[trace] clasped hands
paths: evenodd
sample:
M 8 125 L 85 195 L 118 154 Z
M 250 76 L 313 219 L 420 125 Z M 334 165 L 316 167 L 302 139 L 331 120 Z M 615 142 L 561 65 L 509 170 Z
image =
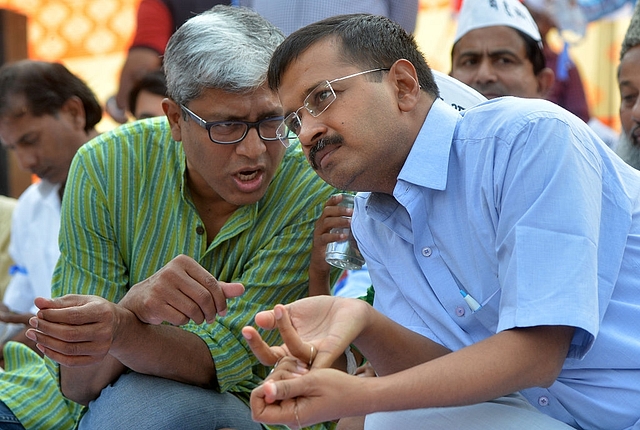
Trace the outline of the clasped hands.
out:
M 38 349 L 47 356 L 64 366 L 83 366 L 98 363 L 108 354 L 113 352 L 138 324 L 159 324 L 166 322 L 175 325 L 186 324 L 190 319 L 199 324 L 205 321 L 212 323 L 217 315 L 225 316 L 227 308 L 226 299 L 239 296 L 244 292 L 243 284 L 218 281 L 192 258 L 180 254 L 152 276 L 131 287 L 118 304 L 97 296 L 72 294 L 53 299 L 36 298 L 35 304 L 41 310 L 28 321 L 32 328 L 25 333 L 27 337 L 36 342 Z
M 266 366 L 276 366 L 263 383 L 251 393 L 251 407 L 254 420 L 270 424 L 285 424 L 292 427 L 299 427 L 340 418 L 354 409 L 343 400 L 358 401 L 363 379 L 331 367 L 345 367 L 344 351 L 366 327 L 368 305 L 360 300 L 323 296 L 316 296 L 299 300 L 286 306 L 278 305 L 272 310 L 258 313 L 255 318 L 256 324 L 265 330 L 278 329 L 284 342 L 281 346 L 270 346 L 264 342 L 255 328 L 246 326 L 242 332 L 254 354 Z

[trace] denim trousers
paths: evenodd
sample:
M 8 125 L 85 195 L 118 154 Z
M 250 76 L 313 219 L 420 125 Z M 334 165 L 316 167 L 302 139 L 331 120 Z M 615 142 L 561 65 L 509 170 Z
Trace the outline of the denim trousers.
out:
M 4 402 L 0 401 L 0 430 L 25 430 L 24 426 L 20 422 L 18 419 Z
M 162 378 L 132 372 L 121 375 L 115 383 L 104 388 L 98 398 L 90 403 L 88 410 L 82 418 L 79 426 L 79 430 L 106 430 L 121 429 L 143 430 L 147 429 L 162 430 L 188 429 L 190 430 L 205 429 L 209 430 L 227 428 L 247 430 L 261 430 L 262 426 L 252 420 L 249 407 L 231 393 L 221 393 L 211 389 L 206 389 Z

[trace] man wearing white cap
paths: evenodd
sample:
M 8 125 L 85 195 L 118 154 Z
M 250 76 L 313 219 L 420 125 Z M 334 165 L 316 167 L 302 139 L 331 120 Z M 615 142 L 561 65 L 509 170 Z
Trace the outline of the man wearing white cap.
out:
M 618 82 L 621 100 L 620 109 L 620 119 L 622 127 L 622 131 L 616 151 L 621 158 L 636 169 L 640 169 L 640 41 L 640 5 L 637 5 L 623 41 L 620 54 L 620 63 L 618 69 Z
M 451 76 L 472 87 L 490 99 L 507 95 L 530 98 L 543 98 L 554 82 L 554 72 L 546 67 L 539 30 L 531 15 L 524 5 L 517 0 L 465 0 L 460 11 L 451 57 L 452 61 Z

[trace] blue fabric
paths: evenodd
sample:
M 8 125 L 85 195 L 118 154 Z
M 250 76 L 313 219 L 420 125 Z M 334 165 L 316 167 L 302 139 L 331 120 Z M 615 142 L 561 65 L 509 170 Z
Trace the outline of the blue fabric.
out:
M 572 65 L 571 60 L 569 56 L 569 44 L 565 41 L 563 48 L 558 57 L 556 68 L 556 78 L 560 81 L 566 81 L 569 76 L 569 69 Z
M 583 122 L 550 102 L 503 97 L 478 105 L 460 114 L 439 100 L 435 102 L 400 173 L 393 195 L 361 193 L 356 196 L 351 228 L 365 258 L 376 293 L 374 306 L 395 321 L 455 351 L 510 328 L 546 325 L 564 325 L 576 327 L 568 358 L 556 382 L 549 389 L 535 388 L 521 392 L 540 411 L 576 427 L 617 429 L 631 427 L 640 419 L 640 343 L 635 321 L 640 321 L 640 280 L 637 269 L 640 258 L 640 174 L 617 157 Z M 483 306 L 474 312 L 460 294 L 462 289 Z
M 231 393 L 223 393 L 177 382 L 167 379 L 135 373 L 121 375 L 114 384 L 103 389 L 99 398 L 89 404 L 89 408 L 79 424 L 79 430 L 114 429 L 136 429 L 173 430 L 178 429 L 201 430 L 211 430 L 225 428 L 256 430 L 262 429 L 261 425 L 252 420 L 249 407 Z
M 24 426 L 20 422 L 16 417 L 8 406 L 4 402 L 0 401 L 0 429 L 5 430 L 25 430 Z

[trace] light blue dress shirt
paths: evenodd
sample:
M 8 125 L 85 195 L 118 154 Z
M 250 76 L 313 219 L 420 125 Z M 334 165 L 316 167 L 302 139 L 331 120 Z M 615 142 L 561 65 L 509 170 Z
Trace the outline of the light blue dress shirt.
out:
M 456 351 L 508 328 L 546 325 L 565 325 L 577 328 L 561 375 L 549 389 L 532 388 L 521 392 L 538 410 L 578 428 L 619 429 L 640 427 L 640 173 L 626 165 L 580 120 L 549 102 L 503 97 L 472 108 L 460 114 L 439 100 L 433 105 L 399 176 L 393 195 L 359 193 L 351 226 L 368 266 L 376 293 L 375 307 L 395 321 Z

